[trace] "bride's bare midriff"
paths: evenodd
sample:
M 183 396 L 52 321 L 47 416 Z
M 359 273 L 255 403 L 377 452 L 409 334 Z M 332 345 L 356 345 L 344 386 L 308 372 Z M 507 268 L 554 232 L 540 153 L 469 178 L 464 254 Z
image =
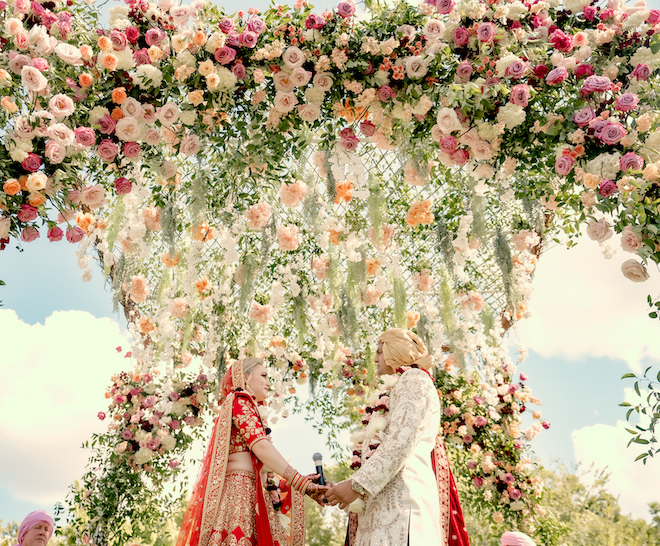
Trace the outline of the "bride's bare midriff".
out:
M 254 467 L 252 463 L 251 457 L 249 452 L 238 452 L 229 454 L 227 465 L 227 471 L 236 470 L 241 470 L 250 471 L 254 472 Z

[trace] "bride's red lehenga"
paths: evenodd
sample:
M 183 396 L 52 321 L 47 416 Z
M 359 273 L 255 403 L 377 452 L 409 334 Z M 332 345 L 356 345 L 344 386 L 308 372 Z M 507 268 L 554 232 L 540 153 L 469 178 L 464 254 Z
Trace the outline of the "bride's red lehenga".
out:
M 280 480 L 281 502 L 280 513 L 287 516 L 290 522 L 288 529 L 284 528 L 263 483 L 263 464 L 250 450 L 258 441 L 268 441 L 268 434 L 262 422 L 255 400 L 246 392 L 242 365 L 239 361 L 231 366 L 222 381 L 223 400 L 197 481 L 184 517 L 176 546 L 302 546 L 304 542 L 305 521 L 303 496 L 297 491 L 286 488 L 284 480 Z M 255 472 L 240 470 L 226 471 L 229 453 L 250 452 Z

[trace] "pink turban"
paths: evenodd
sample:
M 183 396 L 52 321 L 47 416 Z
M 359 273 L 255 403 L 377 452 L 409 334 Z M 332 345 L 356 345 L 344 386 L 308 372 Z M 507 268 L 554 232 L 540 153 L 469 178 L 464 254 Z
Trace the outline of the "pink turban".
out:
M 536 546 L 535 542 L 527 535 L 523 533 L 519 532 L 505 532 L 501 538 L 501 546 Z
M 34 511 L 27 515 L 20 525 L 18 531 L 18 546 L 22 546 L 23 540 L 27 532 L 33 527 L 39 523 L 44 522 L 49 525 L 49 531 L 48 540 L 52 537 L 55 527 L 53 518 L 50 515 L 43 511 Z

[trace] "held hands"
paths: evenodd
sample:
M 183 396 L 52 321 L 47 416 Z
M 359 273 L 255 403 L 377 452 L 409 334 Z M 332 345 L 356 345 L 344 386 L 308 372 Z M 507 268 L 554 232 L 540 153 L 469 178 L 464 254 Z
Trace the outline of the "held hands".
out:
M 329 490 L 329 486 L 322 486 L 318 484 L 314 483 L 310 483 L 307 487 L 305 494 L 307 495 L 318 504 L 323 507 L 326 505 L 324 501 L 326 494 Z
M 334 506 L 338 505 L 340 509 L 344 509 L 346 507 L 352 502 L 361 496 L 352 489 L 352 485 L 350 480 L 345 480 L 333 486 L 327 491 L 325 495 L 328 504 Z

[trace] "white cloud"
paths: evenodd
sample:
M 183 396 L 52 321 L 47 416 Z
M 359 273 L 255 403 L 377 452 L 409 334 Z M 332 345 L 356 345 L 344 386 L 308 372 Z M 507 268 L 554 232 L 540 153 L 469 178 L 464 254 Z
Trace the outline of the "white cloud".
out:
M 660 353 L 660 321 L 648 318 L 647 295 L 657 296 L 660 291 L 658 271 L 649 266 L 650 279 L 643 283 L 634 283 L 624 278 L 619 266 L 633 255 L 620 251 L 610 261 L 604 258 L 597 243 L 586 239 L 571 250 L 558 245 L 541 256 L 534 281 L 535 293 L 529 306 L 533 315 L 530 319 L 521 321 L 517 327 L 517 336 L 524 345 L 545 357 L 554 357 L 572 360 L 603 357 L 625 360 L 633 371 L 640 372 L 646 359 L 657 360 Z
M 657 502 L 657 492 L 660 488 L 660 468 L 652 458 L 646 466 L 640 461 L 635 462 L 634 458 L 643 450 L 641 445 L 637 450 L 626 447 L 632 435 L 624 429 L 629 425 L 621 420 L 614 426 L 598 424 L 573 431 L 572 435 L 575 457 L 578 462 L 585 466 L 593 464 L 596 469 L 603 469 L 607 466 L 607 472 L 611 474 L 607 487 L 608 492 L 618 498 L 624 514 L 629 514 L 636 518 L 649 519 L 648 502 Z
M 114 348 L 118 346 L 128 347 L 128 341 L 117 323 L 107 318 L 99 319 L 84 311 L 55 312 L 42 324 L 29 325 L 19 319 L 13 310 L 0 310 L 0 329 L 6 342 L 3 346 L 0 367 L 0 383 L 3 391 L 0 400 L 0 413 L 3 417 L 0 423 L 0 467 L 12 471 L 0 473 L 0 488 L 9 492 L 14 498 L 43 505 L 63 501 L 70 484 L 83 475 L 87 454 L 80 446 L 94 433 L 104 430 L 105 426 L 96 417 L 97 412 L 108 408 L 104 393 L 111 375 L 126 368 L 128 363 Z

